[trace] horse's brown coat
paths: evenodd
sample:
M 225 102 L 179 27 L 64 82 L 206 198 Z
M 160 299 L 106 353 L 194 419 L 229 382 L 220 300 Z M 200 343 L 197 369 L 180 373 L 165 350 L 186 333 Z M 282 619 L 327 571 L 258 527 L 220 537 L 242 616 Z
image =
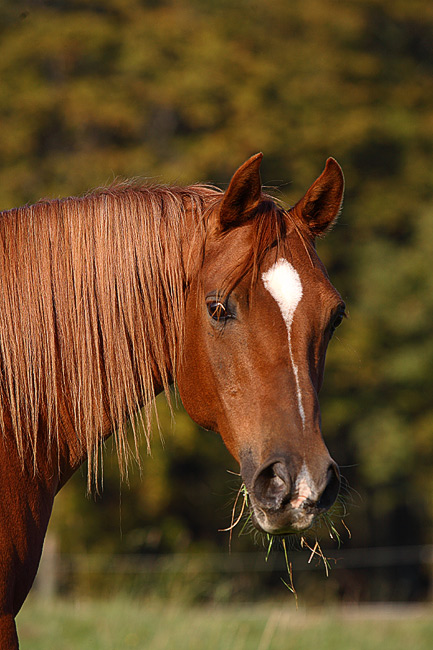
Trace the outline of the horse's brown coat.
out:
M 219 431 L 232 454 L 239 460 L 257 526 L 279 532 L 303 529 L 335 499 L 338 477 L 321 437 L 317 396 L 322 380 L 324 358 L 335 315 L 341 311 L 341 299 L 331 285 L 313 247 L 314 239 L 333 224 L 342 203 L 343 181 L 340 167 L 330 158 L 322 175 L 294 208 L 287 212 L 262 193 L 259 170 L 261 154 L 250 159 L 236 172 L 226 193 L 208 187 L 168 188 L 125 184 L 95 192 L 85 197 L 43 202 L 0 214 L 0 423 L 2 431 L 0 446 L 0 647 L 9 650 L 19 647 L 13 620 L 34 580 L 55 494 L 85 459 L 89 458 L 89 481 L 97 475 L 100 463 L 99 443 L 114 431 L 120 465 L 125 470 L 136 443 L 129 445 L 124 422 L 144 406 L 144 427 L 148 426 L 154 396 L 176 380 L 187 411 L 201 425 Z M 293 322 L 293 339 L 306 407 L 306 425 L 302 432 L 295 422 L 296 399 L 287 354 L 287 333 L 277 305 L 260 281 L 260 273 L 282 256 L 290 260 L 300 276 L 306 291 Z M 302 504 L 295 483 L 304 462 L 319 495 L 316 502 L 292 507 L 289 502 Z M 231 318 L 215 320 L 215 308 Z

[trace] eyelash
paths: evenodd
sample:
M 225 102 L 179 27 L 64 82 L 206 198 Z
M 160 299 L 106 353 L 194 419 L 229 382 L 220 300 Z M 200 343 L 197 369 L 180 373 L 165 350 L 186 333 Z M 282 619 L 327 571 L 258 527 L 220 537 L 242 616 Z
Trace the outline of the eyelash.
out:
M 216 299 L 212 299 L 207 302 L 207 309 L 210 317 L 215 321 L 221 323 L 225 322 L 233 316 L 229 311 L 227 307 L 224 303 Z

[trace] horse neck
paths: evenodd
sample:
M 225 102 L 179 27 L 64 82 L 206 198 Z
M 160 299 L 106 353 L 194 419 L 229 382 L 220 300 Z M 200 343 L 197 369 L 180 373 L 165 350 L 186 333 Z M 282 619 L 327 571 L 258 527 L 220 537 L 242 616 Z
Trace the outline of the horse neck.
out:
M 137 409 L 144 405 L 146 429 L 150 426 L 153 397 L 163 389 L 168 393 L 180 355 L 185 306 L 191 262 L 198 259 L 204 236 L 204 212 L 217 193 L 204 188 L 164 189 L 126 185 L 94 193 L 84 198 L 41 203 L 3 215 L 0 237 L 3 265 L 2 317 L 0 321 L 2 340 L 11 342 L 7 350 L 8 365 L 2 386 L 5 396 L 1 417 L 15 439 L 22 459 L 25 448 L 36 448 L 41 420 L 46 421 L 48 446 L 56 457 L 63 457 L 65 475 L 88 456 L 90 474 L 97 463 L 99 442 L 115 430 L 119 462 L 130 454 L 123 424 L 128 415 L 133 421 Z M 28 287 L 25 304 L 21 304 L 20 317 L 16 324 L 9 314 L 11 304 L 19 303 L 22 285 Z
M 199 271 L 205 237 L 208 214 L 220 195 L 216 191 L 200 186 L 191 188 L 147 189 L 152 203 L 160 208 L 153 209 L 141 223 L 140 239 L 148 244 L 142 252 L 141 263 L 137 260 L 135 270 L 141 290 L 141 304 L 142 312 L 139 318 L 142 331 L 137 333 L 135 340 L 131 340 L 131 346 L 136 348 L 134 354 L 136 361 L 135 391 L 136 397 L 132 401 L 141 408 L 144 415 L 144 429 L 147 435 L 154 410 L 154 396 L 164 391 L 170 404 L 170 385 L 176 381 L 176 371 L 182 358 L 183 329 L 185 320 L 185 306 L 191 280 Z M 113 430 L 111 417 L 102 437 L 107 437 Z M 132 408 L 127 408 L 127 414 L 134 421 L 134 403 Z M 123 431 L 118 448 L 123 446 Z
M 206 234 L 208 218 L 221 193 L 203 186 L 159 189 L 162 209 L 154 218 L 159 227 L 157 238 L 160 254 L 155 257 L 151 245 L 148 251 L 148 276 L 153 279 L 156 268 L 163 279 L 164 291 L 163 299 L 158 299 L 159 311 L 156 325 L 167 344 L 163 361 L 162 355 L 155 359 L 155 372 L 156 392 L 167 389 L 167 384 L 176 380 L 176 369 L 182 348 L 185 305 L 191 282 L 199 273 Z M 147 311 L 155 317 L 155 311 L 151 309 Z

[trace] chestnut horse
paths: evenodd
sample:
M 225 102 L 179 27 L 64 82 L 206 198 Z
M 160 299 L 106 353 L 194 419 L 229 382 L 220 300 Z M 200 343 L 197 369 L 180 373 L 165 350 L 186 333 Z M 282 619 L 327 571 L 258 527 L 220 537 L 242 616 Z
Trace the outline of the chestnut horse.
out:
M 123 183 L 76 198 L 48 201 L 4 212 L 0 216 L 0 469 L 0 645 L 3 650 L 18 648 L 14 619 L 34 580 L 55 495 L 86 458 L 89 462 L 89 482 L 100 472 L 101 444 L 112 432 L 123 471 L 136 451 L 136 425 L 128 443 L 124 421 L 135 422 L 140 408 L 148 432 L 154 396 L 176 382 L 187 412 L 203 427 L 217 431 L 240 466 L 256 528 L 275 534 L 303 531 L 334 503 L 339 489 L 339 471 L 322 441 L 318 397 L 323 377 L 325 353 L 333 331 L 342 320 L 345 307 L 315 252 L 314 241 L 332 226 L 341 208 L 344 182 L 340 166 L 330 158 L 323 172 L 293 209 L 286 211 L 262 191 L 259 169 L 262 155 L 257 153 L 236 171 L 226 192 L 202 185 L 179 188 Z

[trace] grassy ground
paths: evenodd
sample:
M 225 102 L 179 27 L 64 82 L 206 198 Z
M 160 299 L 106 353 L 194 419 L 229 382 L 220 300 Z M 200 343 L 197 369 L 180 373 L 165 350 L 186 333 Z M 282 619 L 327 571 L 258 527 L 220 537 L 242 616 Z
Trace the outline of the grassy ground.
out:
M 335 610 L 307 613 L 292 606 L 259 605 L 228 607 L 183 607 L 179 605 L 151 605 L 124 599 L 114 599 L 110 601 L 58 601 L 44 604 L 35 600 L 27 602 L 18 617 L 18 627 L 22 650 L 141 650 L 276 650 L 384 650 L 431 649 L 433 645 L 433 609 L 388 609 L 381 606 L 367 610 Z

